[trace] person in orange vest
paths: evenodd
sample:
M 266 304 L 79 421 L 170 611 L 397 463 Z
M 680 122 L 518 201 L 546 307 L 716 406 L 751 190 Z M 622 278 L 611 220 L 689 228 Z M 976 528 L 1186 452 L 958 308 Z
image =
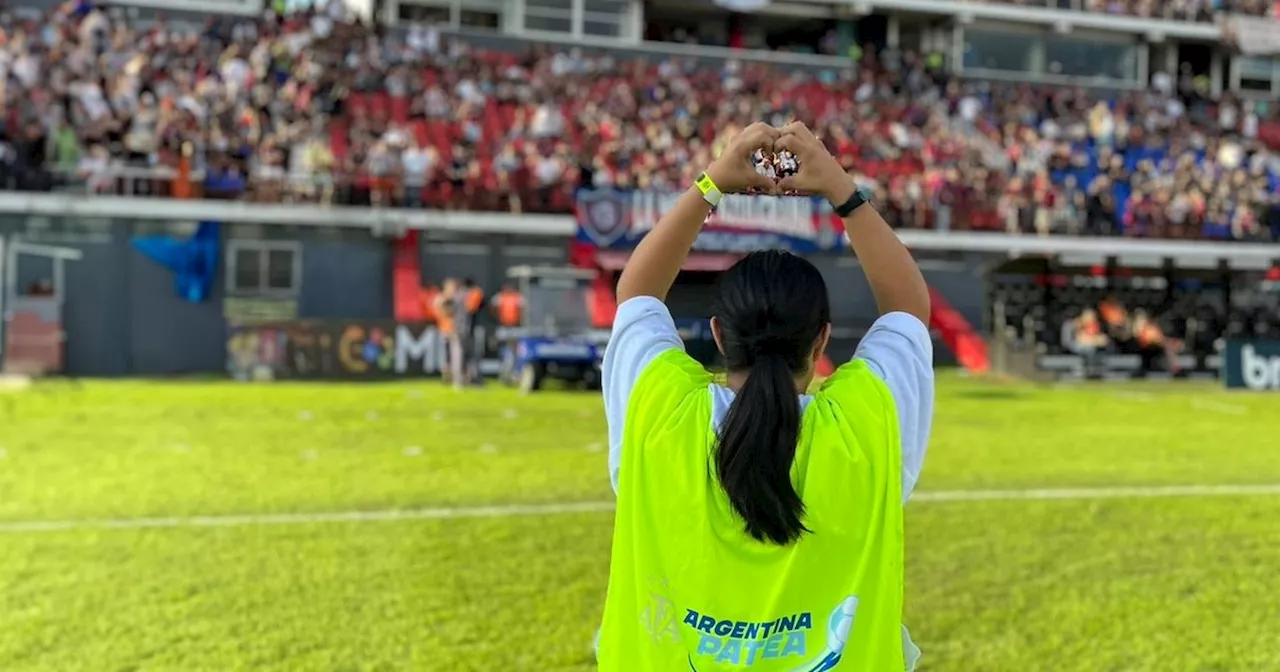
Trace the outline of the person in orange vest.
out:
M 461 390 L 466 383 L 466 365 L 468 358 L 469 335 L 471 331 L 469 324 L 469 315 L 465 303 L 465 293 L 457 278 L 448 278 L 444 282 L 442 291 L 437 295 L 434 302 L 438 326 L 447 344 L 449 364 L 448 369 L 448 377 L 455 389 Z
M 499 325 L 494 339 L 500 352 L 504 346 L 508 353 L 516 352 L 518 334 L 524 319 L 525 299 L 514 282 L 507 281 L 503 286 L 502 290 L 490 299 L 489 309 Z M 514 375 L 513 360 L 504 354 L 501 377 L 510 383 L 510 377 Z
M 196 197 L 191 178 L 191 170 L 193 147 L 191 142 L 183 142 L 177 168 L 177 174 L 171 186 L 171 193 L 174 199 L 190 199 Z M 166 97 L 166 101 L 171 100 Z
M 1156 359 L 1162 355 L 1165 359 L 1167 368 L 1170 374 L 1177 375 L 1181 370 L 1179 355 L 1183 352 L 1184 343 L 1178 339 L 1167 337 L 1157 322 L 1149 317 L 1145 311 L 1138 310 L 1134 312 L 1133 325 L 1134 336 L 1138 346 L 1144 370 L 1151 370 Z
M 465 278 L 462 282 L 462 293 L 464 305 L 468 318 L 468 331 L 460 336 L 469 343 L 463 350 L 466 355 L 464 363 L 464 371 L 470 384 L 481 385 L 482 381 L 479 372 L 479 361 L 481 354 L 475 346 L 476 337 L 475 331 L 479 315 L 484 305 L 484 291 L 470 278 Z
M 511 328 L 519 327 L 522 323 L 524 307 L 524 298 L 513 282 L 504 283 L 504 288 L 490 299 L 490 310 L 497 319 L 500 326 Z
M 464 299 L 467 311 L 474 315 L 478 313 L 484 302 L 484 294 L 482 289 L 476 285 L 472 279 L 467 278 L 463 280 L 464 294 Z
M 430 323 L 435 323 L 444 333 L 444 326 L 440 324 L 439 314 L 437 310 L 437 304 L 440 294 L 440 289 L 436 286 L 432 284 L 421 288 L 420 297 L 424 320 Z

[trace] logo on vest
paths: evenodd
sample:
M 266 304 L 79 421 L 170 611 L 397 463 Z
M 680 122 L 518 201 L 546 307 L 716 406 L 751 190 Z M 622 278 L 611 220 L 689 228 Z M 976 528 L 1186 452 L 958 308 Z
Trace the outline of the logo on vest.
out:
M 833 669 L 841 660 L 855 620 L 858 603 L 856 595 L 843 600 L 828 616 L 825 648 L 814 655 L 810 654 L 814 629 L 812 612 L 804 612 L 776 618 L 766 622 L 726 620 L 688 609 L 682 623 L 694 631 L 698 644 L 695 652 L 690 657 L 690 666 L 696 672 L 698 659 L 720 665 L 748 666 L 764 660 L 797 659 L 794 672 L 823 672 Z
M 650 579 L 650 586 L 651 591 L 648 603 L 644 607 L 640 616 L 642 624 L 655 643 L 663 643 L 662 640 L 668 640 L 672 643 L 678 643 L 680 639 L 678 613 L 674 603 L 669 596 L 669 583 L 664 579 Z

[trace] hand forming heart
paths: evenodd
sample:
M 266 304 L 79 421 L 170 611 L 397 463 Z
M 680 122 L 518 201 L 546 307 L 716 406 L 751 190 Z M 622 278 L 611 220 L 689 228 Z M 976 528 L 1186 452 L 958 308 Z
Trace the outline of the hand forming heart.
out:
M 852 180 L 824 146 L 802 122 L 793 122 L 780 130 L 760 121 L 748 127 L 733 138 L 721 156 L 708 167 L 707 172 L 723 193 L 743 193 L 752 192 L 774 195 L 789 193 L 821 196 L 833 202 L 843 202 L 853 190 Z M 752 159 L 759 150 L 766 162 L 775 162 L 779 152 L 787 152 L 795 164 L 795 170 L 776 179 L 757 171 Z
M 776 181 L 756 171 L 752 158 L 758 151 L 770 157 L 774 152 L 774 144 L 781 132 L 767 123 L 756 122 L 734 136 L 722 154 L 705 170 L 722 193 L 745 193 L 752 191 L 773 194 L 779 193 Z

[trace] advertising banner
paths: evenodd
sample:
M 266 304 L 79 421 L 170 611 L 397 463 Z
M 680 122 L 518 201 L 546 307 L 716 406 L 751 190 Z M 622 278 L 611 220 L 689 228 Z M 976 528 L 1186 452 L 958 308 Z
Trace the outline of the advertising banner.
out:
M 1280 391 L 1280 340 L 1233 340 L 1226 343 L 1222 377 L 1227 388 L 1263 391 Z
M 836 218 L 829 205 L 821 198 L 726 195 L 709 217 L 693 248 L 697 252 L 726 253 L 743 253 L 766 248 L 779 248 L 801 253 L 840 251 L 846 247 L 844 237 L 836 225 Z M 577 241 L 602 250 L 631 250 L 654 226 L 660 217 L 672 208 L 681 193 L 650 191 L 580 190 L 576 196 Z
M 439 376 L 447 365 L 446 339 L 434 325 L 422 323 L 413 324 L 390 321 L 340 321 L 325 320 L 233 326 L 229 330 L 227 344 L 227 368 L 231 377 L 241 380 L 305 379 L 360 379 Z M 478 352 L 482 353 L 481 372 L 495 372 L 498 367 L 496 339 L 490 339 L 483 328 L 477 327 L 475 334 Z
M 246 324 L 229 326 L 226 346 L 228 375 L 243 382 L 298 379 L 361 380 L 440 376 L 448 365 L 447 339 L 434 324 L 371 320 L 301 320 L 288 322 Z M 481 354 L 479 365 L 481 375 L 496 375 L 500 370 L 502 346 L 535 335 L 524 329 L 476 327 L 474 351 Z M 691 355 L 707 363 L 716 359 L 716 351 L 707 320 L 679 320 L 677 325 Z M 608 339 L 608 330 L 593 330 L 584 334 L 587 339 L 602 346 Z M 558 346 L 552 344 L 539 347 L 545 351 Z

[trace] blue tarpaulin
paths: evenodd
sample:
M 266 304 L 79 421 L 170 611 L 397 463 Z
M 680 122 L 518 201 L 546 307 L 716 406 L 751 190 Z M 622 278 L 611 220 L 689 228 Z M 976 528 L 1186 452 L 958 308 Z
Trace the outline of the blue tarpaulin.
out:
M 175 290 L 179 297 L 190 302 L 204 302 L 209 296 L 217 271 L 220 242 L 220 224 L 213 222 L 201 222 L 194 235 L 185 240 L 172 236 L 143 236 L 132 238 L 134 248 L 152 260 L 174 273 L 175 277 Z

